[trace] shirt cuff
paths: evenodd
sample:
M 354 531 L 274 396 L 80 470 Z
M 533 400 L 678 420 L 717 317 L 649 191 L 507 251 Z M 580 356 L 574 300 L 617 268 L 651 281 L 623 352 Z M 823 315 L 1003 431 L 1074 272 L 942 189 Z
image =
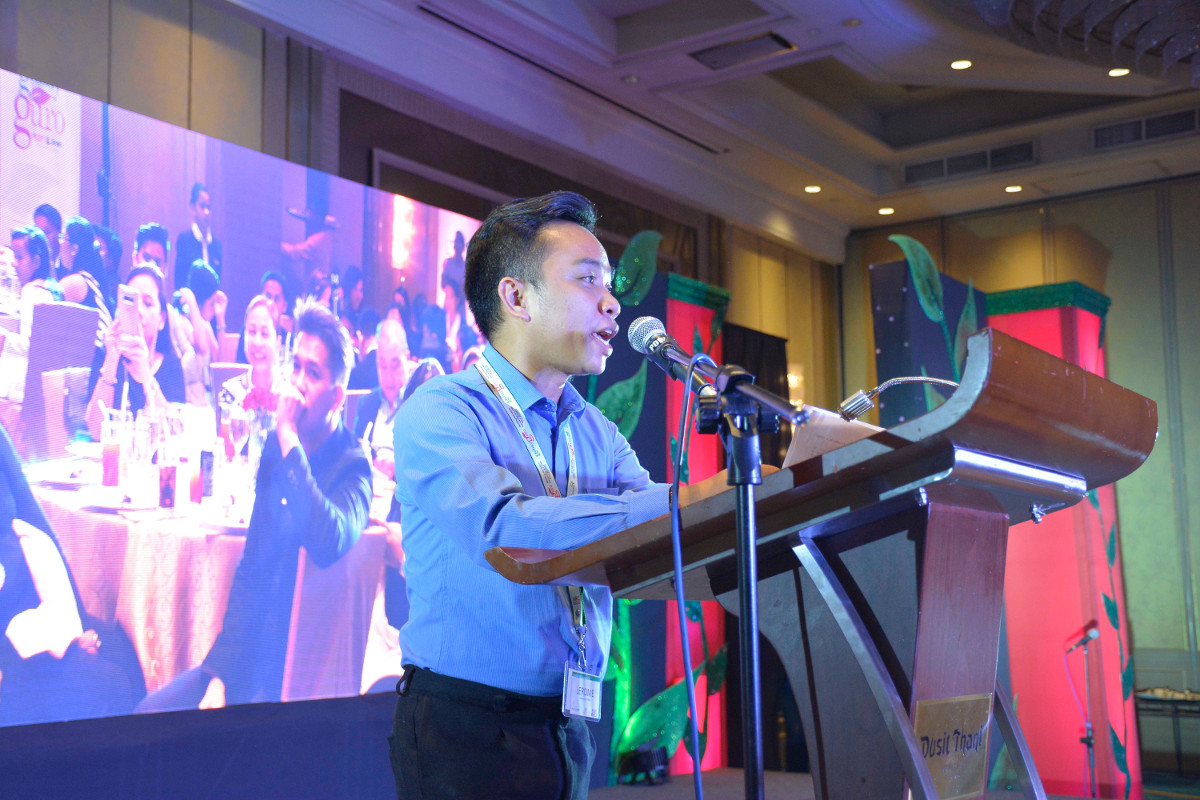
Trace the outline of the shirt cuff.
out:
M 669 484 L 653 484 L 642 489 L 629 493 L 627 520 L 627 527 L 631 527 L 669 513 Z

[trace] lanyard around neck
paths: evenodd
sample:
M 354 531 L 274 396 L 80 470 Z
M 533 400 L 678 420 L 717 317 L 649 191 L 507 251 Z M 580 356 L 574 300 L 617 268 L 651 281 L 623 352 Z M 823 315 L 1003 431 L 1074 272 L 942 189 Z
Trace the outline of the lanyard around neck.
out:
M 527 449 L 538 471 L 547 495 L 554 497 L 562 497 L 554 475 L 543 452 L 534 435 L 524 412 L 501 377 L 485 359 L 482 358 L 475 362 L 475 366 L 493 393 L 504 407 L 510 419 Z M 569 421 L 565 421 L 561 426 L 568 453 L 567 497 L 578 493 L 578 474 L 575 449 Z

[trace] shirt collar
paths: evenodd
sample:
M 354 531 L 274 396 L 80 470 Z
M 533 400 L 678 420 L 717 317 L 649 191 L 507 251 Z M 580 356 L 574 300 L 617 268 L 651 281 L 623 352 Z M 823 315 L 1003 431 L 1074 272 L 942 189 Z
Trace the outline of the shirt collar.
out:
M 483 356 L 500 376 L 522 410 L 533 408 L 539 401 L 555 405 L 547 398 L 515 367 L 489 343 L 484 347 Z M 557 407 L 561 420 L 562 412 L 573 415 L 584 411 L 585 401 L 569 380 L 565 385 Z
M 193 222 L 192 225 L 192 231 L 197 241 L 205 245 L 211 244 L 212 240 L 212 235 L 211 228 L 207 234 L 202 233 L 197 223 Z

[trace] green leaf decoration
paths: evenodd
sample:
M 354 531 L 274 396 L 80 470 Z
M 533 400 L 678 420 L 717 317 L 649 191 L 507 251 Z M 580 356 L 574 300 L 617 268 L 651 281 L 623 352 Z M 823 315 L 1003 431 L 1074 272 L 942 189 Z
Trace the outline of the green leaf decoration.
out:
M 727 645 L 723 645 L 716 654 L 704 666 L 706 678 L 706 690 L 708 695 L 716 695 L 722 687 L 726 676 L 728 656 Z
M 945 322 L 943 291 L 939 272 L 925 246 L 914 238 L 895 233 L 887 238 L 899 246 L 905 255 L 920 304 L 927 317 L 935 323 Z
M 1090 504 L 1098 511 L 1100 510 L 1100 503 L 1096 489 L 1091 489 L 1085 494 Z
M 1108 567 L 1112 569 L 1115 565 L 1117 550 L 1116 523 L 1113 523 L 1109 533 L 1106 551 Z
M 657 267 L 658 248 L 663 238 L 661 234 L 654 231 L 641 231 L 630 240 L 620 258 L 614 276 L 614 294 L 623 306 L 636 306 L 644 300 L 650 289 Z
M 615 749 L 617 753 L 628 753 L 648 743 L 667 748 L 669 756 L 673 756 L 687 726 L 688 713 L 686 688 L 682 680 L 660 692 L 648 700 L 632 714 Z
M 967 338 L 978 329 L 978 323 L 972 278 L 968 282 L 966 302 L 959 317 L 955 338 L 954 364 L 956 365 L 956 371 L 959 375 L 966 359 L 967 351 Z
M 1128 775 L 1127 757 L 1125 744 L 1120 739 L 1112 725 L 1110 723 L 1110 737 L 1115 760 L 1118 767 L 1122 772 Z
M 707 730 L 698 731 L 698 736 L 700 751 L 700 757 L 697 759 L 691 748 L 692 743 L 690 734 L 683 736 L 683 742 L 688 753 L 694 762 L 698 762 L 702 763 L 707 744 Z
M 687 601 L 685 604 L 685 611 L 687 619 L 694 623 L 703 623 L 703 608 L 700 601 Z
M 1121 673 L 1121 680 L 1123 699 L 1127 701 L 1132 694 L 1134 683 L 1134 673 L 1132 660 L 1130 660 Z
M 705 350 L 698 326 L 694 326 L 694 330 L 692 352 L 695 353 L 705 352 Z
M 1102 593 L 1105 610 L 1108 620 L 1113 628 L 1119 631 L 1119 622 L 1118 607 L 1116 601 L 1106 593 Z
M 727 305 L 721 305 L 714 313 L 711 326 L 711 336 L 708 347 L 703 351 L 710 354 L 712 349 L 718 338 L 722 330 L 727 307 Z
M 923 383 L 924 397 L 927 411 L 931 411 L 938 407 L 945 402 L 945 399 L 941 394 L 933 385 L 927 383 Z M 928 377 L 926 369 L 922 364 L 921 371 L 922 376 Z
M 631 437 L 639 422 L 645 396 L 647 369 L 647 361 L 643 359 L 637 373 L 630 378 L 616 383 L 606 389 L 597 399 L 595 404 L 606 417 L 615 423 L 623 436 L 627 439 Z
M 678 439 L 672 434 L 670 438 L 670 457 L 672 466 L 676 463 L 678 455 Z M 688 462 L 685 460 L 680 471 L 680 480 L 682 484 L 687 484 L 689 480 Z

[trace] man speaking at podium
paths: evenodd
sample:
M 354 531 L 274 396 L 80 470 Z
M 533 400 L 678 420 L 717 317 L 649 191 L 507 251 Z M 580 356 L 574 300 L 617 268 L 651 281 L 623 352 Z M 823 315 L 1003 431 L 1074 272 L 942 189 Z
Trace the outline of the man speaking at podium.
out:
M 596 745 L 584 719 L 599 717 L 599 693 L 610 643 L 612 597 L 606 587 L 520 586 L 501 577 L 485 560 L 485 551 L 496 546 L 571 550 L 668 512 L 668 485 L 653 483 L 619 430 L 569 384 L 571 375 L 601 373 L 612 350 L 620 307 L 611 290 L 612 269 L 593 231 L 597 215 L 590 201 L 575 193 L 557 192 L 496 207 L 469 242 L 464 293 L 487 344 L 482 360 L 462 372 L 430 380 L 401 407 L 395 424 L 396 496 L 402 511 L 410 617 L 399 635 L 406 662 L 390 739 L 392 762 L 399 798 L 585 798 Z

